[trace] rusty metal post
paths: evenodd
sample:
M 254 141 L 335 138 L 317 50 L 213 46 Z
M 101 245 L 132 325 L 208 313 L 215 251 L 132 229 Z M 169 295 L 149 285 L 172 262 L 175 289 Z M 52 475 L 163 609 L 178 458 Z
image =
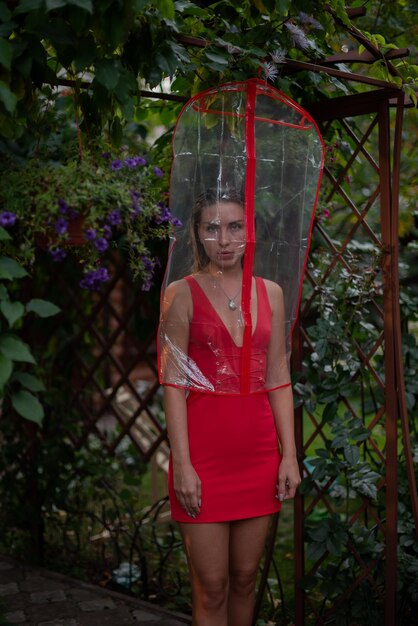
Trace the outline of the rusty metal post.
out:
M 301 587 L 300 582 L 305 573 L 304 560 L 304 498 L 302 494 L 297 493 L 294 502 L 294 582 L 295 604 L 295 626 L 303 626 L 304 622 L 305 606 L 305 593 Z M 302 339 L 300 331 L 300 322 L 298 320 L 294 328 L 292 346 L 292 372 L 298 372 L 302 370 Z M 295 435 L 297 451 L 301 475 L 303 478 L 303 408 L 300 406 L 295 409 Z
M 416 530 L 418 535 L 418 495 L 415 475 L 406 401 L 406 394 L 403 367 L 402 336 L 399 301 L 399 279 L 394 285 L 394 307 L 395 351 L 396 369 L 399 409 L 402 431 L 403 445 L 412 511 Z M 397 227 L 398 223 L 399 201 L 400 169 L 404 104 L 405 96 L 403 92 L 398 97 L 397 101 L 393 155 L 392 198 L 393 228 Z M 393 233 L 395 242 L 399 239 L 397 231 Z
M 390 121 L 388 101 L 381 101 L 379 108 L 379 154 L 380 176 L 381 220 L 383 255 L 382 263 L 384 314 L 384 326 L 385 348 L 384 352 L 385 366 L 386 452 L 386 520 L 385 537 L 386 541 L 385 552 L 385 598 L 384 602 L 385 618 L 385 626 L 393 626 L 396 622 L 396 576 L 397 554 L 397 506 L 398 502 L 397 485 L 397 432 L 398 410 L 395 353 L 395 299 L 397 292 L 395 286 L 398 282 L 397 259 L 397 215 L 393 215 L 390 158 L 391 153 L 390 138 Z

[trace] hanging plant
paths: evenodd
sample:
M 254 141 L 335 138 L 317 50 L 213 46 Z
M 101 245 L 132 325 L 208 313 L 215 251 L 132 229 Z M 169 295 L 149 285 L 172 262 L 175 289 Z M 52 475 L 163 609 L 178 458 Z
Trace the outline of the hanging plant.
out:
M 135 279 L 142 280 L 142 290 L 148 290 L 152 283 L 153 272 L 158 261 L 149 256 L 148 241 L 166 238 L 179 221 L 172 217 L 166 201 L 164 172 L 158 166 L 150 164 L 144 156 L 122 150 L 117 153 L 110 153 L 101 146 L 93 150 L 89 149 L 58 162 L 44 159 L 34 159 L 22 162 L 12 161 L 2 162 L 2 183 L 0 191 L 0 224 L 11 235 L 11 239 L 1 242 L 2 250 L 27 267 L 34 264 L 38 247 L 47 251 L 55 262 L 61 262 L 69 253 L 76 256 L 82 267 L 81 287 L 94 290 L 110 278 L 104 260 L 104 254 L 108 249 L 117 248 L 126 250 L 129 254 L 130 264 Z

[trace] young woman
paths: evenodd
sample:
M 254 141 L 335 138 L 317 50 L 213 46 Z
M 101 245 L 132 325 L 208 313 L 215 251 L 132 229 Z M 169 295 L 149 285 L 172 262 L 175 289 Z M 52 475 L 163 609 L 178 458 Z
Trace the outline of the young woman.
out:
M 257 570 L 265 543 L 271 515 L 280 509 L 282 501 L 294 497 L 300 478 L 295 448 L 292 391 L 285 357 L 283 296 L 281 288 L 271 281 L 257 277 L 251 279 L 251 310 L 252 330 L 250 364 L 251 393 L 243 395 L 239 392 L 244 327 L 241 308 L 243 260 L 246 244 L 244 209 L 240 198 L 233 193 L 221 198 L 209 191 L 198 198 L 192 214 L 191 237 L 196 263 L 190 275 L 167 286 L 162 297 L 160 336 L 161 368 L 166 370 L 164 393 L 165 410 L 171 450 L 169 492 L 172 517 L 179 523 L 189 564 L 193 595 L 193 626 L 248 626 L 252 624 Z M 266 392 L 268 369 L 276 371 L 276 386 Z M 186 370 L 190 385 L 176 382 L 176 371 Z

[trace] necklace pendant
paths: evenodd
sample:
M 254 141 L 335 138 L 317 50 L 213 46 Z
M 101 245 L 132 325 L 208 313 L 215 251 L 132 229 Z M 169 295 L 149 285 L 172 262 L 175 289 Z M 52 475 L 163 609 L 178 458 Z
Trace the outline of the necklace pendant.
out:
M 228 306 L 231 311 L 235 311 L 237 309 L 237 305 L 233 299 L 230 299 L 228 305 Z

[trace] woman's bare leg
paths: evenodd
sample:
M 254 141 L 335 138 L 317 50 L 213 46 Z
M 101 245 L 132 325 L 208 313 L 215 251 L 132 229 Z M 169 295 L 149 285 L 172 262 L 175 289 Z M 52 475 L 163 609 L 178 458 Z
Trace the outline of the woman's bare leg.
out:
M 265 544 L 271 516 L 261 517 L 231 522 L 230 527 L 229 550 L 229 585 L 228 608 L 228 626 L 251 626 L 255 601 L 255 588 L 259 562 L 261 558 Z
M 180 527 L 188 561 L 193 593 L 193 626 L 228 626 L 228 606 L 227 602 L 228 594 L 229 531 L 230 525 L 226 522 L 224 523 L 192 524 L 182 523 Z

